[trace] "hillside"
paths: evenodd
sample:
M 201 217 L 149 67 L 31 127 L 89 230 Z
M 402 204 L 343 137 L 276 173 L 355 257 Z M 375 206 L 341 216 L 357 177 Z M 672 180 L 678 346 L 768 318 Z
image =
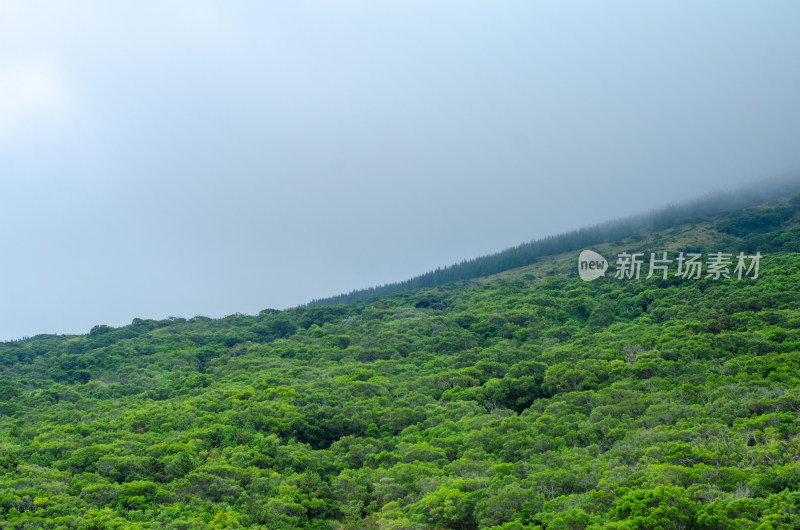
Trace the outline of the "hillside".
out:
M 213 319 L 136 320 L 124 327 L 97 326 L 82 336 L 42 336 L 0 344 L 0 528 L 372 528 L 376 529 L 799 528 L 800 516 L 800 199 L 784 198 L 593 246 L 612 266 L 604 277 L 588 283 L 577 277 L 577 251 L 539 257 L 531 264 L 488 276 L 341 305 L 314 306 Z M 615 279 L 614 262 L 621 252 L 678 252 L 762 254 L 758 278 L 685 278 Z
M 671 205 L 646 213 L 613 220 L 528 242 L 488 255 L 466 260 L 413 277 L 407 280 L 360 289 L 326 298 L 312 300 L 308 305 L 338 305 L 423 288 L 434 288 L 445 284 L 489 276 L 513 269 L 527 266 L 556 255 L 620 241 L 624 239 L 648 236 L 654 233 L 689 224 L 697 224 L 718 216 L 724 216 L 732 212 L 800 193 L 800 180 L 795 176 L 768 179 L 731 191 L 721 192 L 683 203 Z

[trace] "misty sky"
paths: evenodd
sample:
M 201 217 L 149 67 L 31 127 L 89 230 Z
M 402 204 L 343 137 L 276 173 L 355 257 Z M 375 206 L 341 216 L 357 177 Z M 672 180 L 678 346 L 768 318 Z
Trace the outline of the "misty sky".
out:
M 539 2 L 530 0 L 164 1 L 0 1 L 0 340 L 42 333 L 86 333 L 94 324 L 125 325 L 135 318 L 216 316 L 288 307 L 358 288 L 402 280 L 434 268 L 552 234 L 800 169 L 800 3 L 795 1 Z

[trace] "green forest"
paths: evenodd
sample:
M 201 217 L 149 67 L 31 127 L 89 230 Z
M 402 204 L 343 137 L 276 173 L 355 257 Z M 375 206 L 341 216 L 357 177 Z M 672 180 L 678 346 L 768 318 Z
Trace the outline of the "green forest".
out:
M 41 335 L 0 345 L 0 529 L 96 529 L 283 528 L 344 529 L 800 529 L 800 198 L 783 197 L 758 205 L 675 217 L 647 232 L 605 234 L 592 248 L 606 257 L 612 267 L 604 277 L 585 283 L 577 275 L 578 249 L 538 254 L 527 265 L 490 271 L 458 281 L 335 305 L 316 305 L 220 318 L 137 319 L 120 329 L 98 324 L 85 336 Z M 759 277 L 731 278 L 614 278 L 614 259 L 621 252 L 761 253 Z

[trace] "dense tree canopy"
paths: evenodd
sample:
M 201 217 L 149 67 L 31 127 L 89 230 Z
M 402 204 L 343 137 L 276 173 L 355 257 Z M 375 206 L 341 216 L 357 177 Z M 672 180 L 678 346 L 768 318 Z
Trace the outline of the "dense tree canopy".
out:
M 643 249 L 762 252 L 758 279 L 616 279 L 610 274 L 589 284 L 577 278 L 575 251 L 489 279 L 443 285 L 345 305 L 315 306 L 214 319 L 137 320 L 121 329 L 98 325 L 82 336 L 43 335 L 0 345 L 0 528 L 374 528 L 379 529 L 800 528 L 800 230 L 798 205 L 784 199 L 771 205 L 738 211 L 605 246 L 603 252 Z

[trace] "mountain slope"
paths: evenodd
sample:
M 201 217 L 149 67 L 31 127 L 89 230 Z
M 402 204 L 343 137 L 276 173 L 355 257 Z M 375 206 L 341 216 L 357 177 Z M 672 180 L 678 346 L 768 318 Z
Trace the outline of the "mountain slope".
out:
M 794 528 L 800 526 L 800 310 L 800 204 L 785 196 L 770 203 L 595 247 L 613 266 L 605 277 L 587 283 L 577 277 L 577 251 L 543 257 L 533 264 L 496 275 L 337 306 L 308 307 L 218 319 L 137 320 L 121 329 L 97 326 L 83 336 L 41 336 L 0 346 L 0 528 L 601 528 Z M 613 264 L 619 252 L 762 253 L 759 278 L 616 279 Z
M 483 277 L 511 269 L 526 266 L 553 255 L 653 233 L 689 223 L 695 223 L 776 199 L 777 197 L 793 195 L 800 192 L 800 181 L 795 177 L 769 179 L 728 192 L 722 192 L 688 202 L 664 207 L 648 213 L 614 220 L 529 242 L 489 255 L 475 258 L 431 271 L 407 280 L 353 291 L 335 296 L 314 300 L 306 305 L 336 305 L 423 288 L 432 288 L 453 282 Z

